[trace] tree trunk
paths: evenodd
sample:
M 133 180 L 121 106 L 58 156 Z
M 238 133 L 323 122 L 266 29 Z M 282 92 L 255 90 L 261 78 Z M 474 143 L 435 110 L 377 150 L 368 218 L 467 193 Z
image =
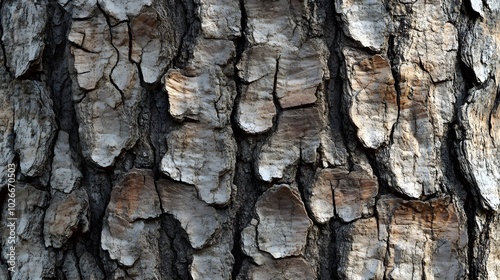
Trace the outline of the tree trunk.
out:
M 239 0 L 88 0 L 1 1 L 0 110 L 0 190 L 2 215 L 0 279 L 430 279 L 496 279 L 500 277 L 500 93 L 500 2 L 496 0 Z

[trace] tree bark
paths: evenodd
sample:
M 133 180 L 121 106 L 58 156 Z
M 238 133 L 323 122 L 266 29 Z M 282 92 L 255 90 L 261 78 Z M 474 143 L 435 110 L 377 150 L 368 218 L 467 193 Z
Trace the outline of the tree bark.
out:
M 500 96 L 500 3 L 496 0 L 274 0 L 138 0 L 46 0 L 31 1 L 1 0 L 0 99 L 0 155 L 1 237 L 0 279 L 496 279 L 500 277 Z

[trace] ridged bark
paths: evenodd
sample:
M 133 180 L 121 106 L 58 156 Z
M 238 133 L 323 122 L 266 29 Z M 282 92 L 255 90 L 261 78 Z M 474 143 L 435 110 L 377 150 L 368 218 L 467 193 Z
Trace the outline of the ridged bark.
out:
M 48 0 L 31 1 L 1 0 L 0 97 L 0 207 L 3 226 L 1 232 L 0 279 L 439 279 L 500 279 L 500 85 L 500 2 L 496 0 L 239 0 Z M 9 220 L 15 216 L 15 262 L 12 270 Z M 9 174 L 15 174 L 15 211 L 10 203 Z

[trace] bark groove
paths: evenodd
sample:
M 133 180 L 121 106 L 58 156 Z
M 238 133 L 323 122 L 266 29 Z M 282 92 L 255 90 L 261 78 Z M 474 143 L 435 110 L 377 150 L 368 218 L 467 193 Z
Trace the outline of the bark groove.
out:
M 0 279 L 464 279 L 500 279 L 500 161 L 500 3 L 496 0 L 239 0 L 48 0 L 28 1 L 0 0 L 0 215 L 5 226 L 0 230 Z M 12 217 L 16 217 L 14 234 L 7 225 Z M 9 254 L 15 246 L 15 262 Z

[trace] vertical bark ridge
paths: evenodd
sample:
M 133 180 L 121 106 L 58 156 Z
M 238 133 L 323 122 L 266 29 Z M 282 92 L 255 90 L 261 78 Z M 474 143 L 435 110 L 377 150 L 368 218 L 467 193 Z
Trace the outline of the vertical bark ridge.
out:
M 3 224 L 9 216 L 9 164 L 15 164 L 17 229 L 15 273 L 9 270 L 9 228 L 1 229 L 0 279 L 497 279 L 500 275 L 498 244 L 500 192 L 499 19 L 500 4 L 495 0 L 332 0 L 239 0 L 139 0 L 71 0 L 27 1 L 1 0 L 0 5 L 0 187 L 0 211 Z

